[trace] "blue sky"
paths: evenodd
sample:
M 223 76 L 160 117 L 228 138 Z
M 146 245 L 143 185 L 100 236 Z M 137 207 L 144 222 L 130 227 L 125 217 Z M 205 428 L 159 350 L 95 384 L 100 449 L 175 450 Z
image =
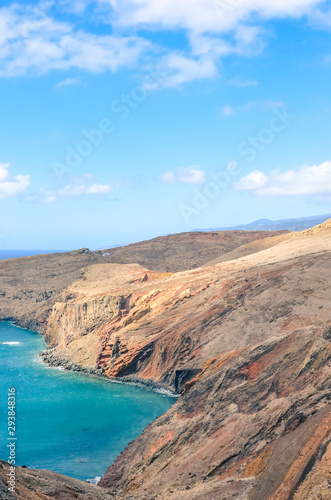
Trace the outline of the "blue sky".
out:
M 263 218 L 275 219 L 331 213 L 331 155 L 330 146 L 331 112 L 330 80 L 331 72 L 331 3 L 315 0 L 261 0 L 113 0 L 64 1 L 2 2 L 0 10 L 0 110 L 1 114 L 0 155 L 0 249 L 70 249 L 86 246 L 94 249 L 197 228 L 228 226 Z

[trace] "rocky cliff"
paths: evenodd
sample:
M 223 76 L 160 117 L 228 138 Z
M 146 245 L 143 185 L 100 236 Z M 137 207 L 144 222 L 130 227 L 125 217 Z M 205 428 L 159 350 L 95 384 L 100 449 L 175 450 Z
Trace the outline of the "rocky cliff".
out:
M 310 230 L 251 243 L 229 254 L 229 261 L 223 257 L 196 269 L 175 273 L 163 273 L 149 270 L 139 265 L 98 264 L 90 266 L 60 294 L 43 324 L 45 337 L 52 348 L 45 357 L 50 363 L 63 363 L 75 368 L 93 370 L 110 377 L 136 378 L 165 386 L 181 394 L 175 405 L 164 415 L 148 426 L 142 435 L 128 446 L 104 475 L 99 485 L 115 498 L 160 499 L 226 499 L 233 498 L 259 500 L 311 499 L 330 498 L 330 402 L 331 308 L 330 304 L 331 252 L 331 221 Z
M 277 236 L 287 231 L 243 231 L 215 232 L 206 233 L 188 233 L 166 236 L 102 252 L 92 252 L 87 249 L 82 249 L 70 252 L 34 256 L 16 259 L 0 260 L 0 319 L 12 319 L 22 326 L 41 331 L 50 309 L 57 301 L 61 300 L 61 294 L 67 287 L 79 278 L 83 268 L 96 264 L 109 263 L 136 263 L 149 268 L 163 272 L 175 272 L 180 270 L 196 268 L 237 248 L 250 242 L 258 241 L 268 236 Z
M 261 342 L 273 335 L 282 335 L 284 328 L 283 323 L 297 317 L 302 318 L 308 306 L 304 293 L 307 280 L 316 281 L 316 273 L 321 273 L 321 279 L 325 280 L 325 270 L 318 259 L 314 265 L 316 249 L 321 256 L 330 243 L 330 236 L 328 231 L 320 237 L 311 238 L 310 233 L 267 239 L 266 243 L 260 243 L 264 250 L 256 253 L 255 244 L 251 244 L 254 253 L 241 258 L 189 271 L 173 274 L 152 272 L 138 265 L 125 265 L 108 264 L 92 266 L 75 282 L 66 289 L 61 302 L 55 304 L 49 316 L 45 330 L 45 338 L 55 349 L 48 354 L 48 358 L 70 360 L 79 366 L 92 367 L 111 377 L 122 377 L 137 376 L 141 379 L 149 379 L 181 392 L 186 382 L 200 371 L 213 354 L 239 349 Z M 322 300 L 310 304 L 312 318 L 323 315 Z M 302 270 L 309 258 L 313 264 L 302 275 Z

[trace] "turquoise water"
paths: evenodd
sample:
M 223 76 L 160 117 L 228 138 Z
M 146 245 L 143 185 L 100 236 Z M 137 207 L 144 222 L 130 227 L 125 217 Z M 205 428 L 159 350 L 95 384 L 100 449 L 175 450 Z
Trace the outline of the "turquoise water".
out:
M 110 382 L 49 367 L 41 363 L 38 353 L 45 349 L 44 340 L 36 333 L 21 329 L 8 322 L 0 322 L 0 435 L 1 441 L 0 458 L 8 461 L 7 436 L 7 392 L 10 387 L 16 388 L 17 396 L 17 465 L 25 465 L 33 468 L 50 469 L 82 480 L 99 478 L 116 457 L 132 439 L 136 438 L 148 424 L 161 414 L 167 411 L 176 399 L 138 386 Z M 16 342 L 9 345 L 5 342 Z

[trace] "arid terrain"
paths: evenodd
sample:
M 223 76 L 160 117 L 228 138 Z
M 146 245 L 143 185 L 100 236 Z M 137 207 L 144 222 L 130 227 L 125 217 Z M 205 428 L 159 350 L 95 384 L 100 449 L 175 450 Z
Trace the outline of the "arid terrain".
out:
M 269 236 L 274 237 L 287 231 L 231 231 L 229 232 L 195 233 L 185 233 L 159 238 L 109 250 L 94 252 L 84 249 L 70 252 L 41 255 L 16 259 L 0 260 L 0 319 L 13 319 L 22 326 L 28 327 L 42 331 L 43 317 L 47 317 L 50 307 L 59 300 L 61 292 L 72 283 L 78 279 L 85 268 L 94 264 L 107 263 L 137 263 L 148 268 L 165 272 L 174 272 L 198 267 L 241 246 L 253 241 L 257 241 Z
M 231 231 L 189 232 L 160 237 L 125 246 L 104 250 L 104 253 L 109 253 L 108 261 L 114 263 L 130 264 L 137 263 L 149 269 L 165 272 L 178 272 L 196 268 L 201 266 L 214 259 L 227 254 L 237 248 L 254 241 L 258 241 L 269 236 L 273 237 L 278 235 L 287 233 L 287 230 L 283 230 L 271 231 L 267 230 L 249 231 L 242 231 L 234 230 Z
M 131 443 L 109 468 L 97 486 L 88 485 L 50 472 L 19 469 L 18 496 L 7 498 L 39 499 L 108 498 L 123 499 L 220 500 L 234 498 L 252 500 L 331 499 L 330 443 L 331 415 L 330 411 L 331 301 L 331 221 L 300 233 L 214 233 L 188 233 L 152 240 L 147 252 L 146 241 L 136 246 L 110 250 L 108 256 L 84 252 L 0 262 L 1 317 L 14 319 L 28 326 L 35 325 L 43 334 L 50 348 L 44 355 L 44 361 L 70 369 L 93 371 L 108 377 L 139 380 L 163 386 L 181 395 L 171 409 L 148 426 L 140 437 Z M 4 470 L 0 468 L 0 477 L 6 485 Z

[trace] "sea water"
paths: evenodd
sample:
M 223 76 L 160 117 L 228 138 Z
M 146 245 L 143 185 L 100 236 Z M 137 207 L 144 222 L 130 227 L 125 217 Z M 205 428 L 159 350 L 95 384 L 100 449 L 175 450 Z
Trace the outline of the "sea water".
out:
M 23 257 L 39 255 L 44 254 L 48 254 L 60 252 L 63 252 L 63 250 L 0 250 L 0 260 L 2 260 L 12 258 L 19 258 Z
M 176 399 L 170 395 L 159 393 L 139 386 L 117 383 L 55 368 L 42 364 L 38 354 L 45 349 L 45 341 L 37 333 L 19 328 L 9 322 L 0 321 L 0 458 L 8 461 L 8 425 L 7 421 L 8 403 L 8 388 L 14 388 L 16 393 L 16 453 L 17 465 L 25 465 L 32 468 L 48 469 L 83 480 L 94 480 L 105 472 L 107 468 L 130 441 L 137 437 L 150 422 L 169 409 Z

